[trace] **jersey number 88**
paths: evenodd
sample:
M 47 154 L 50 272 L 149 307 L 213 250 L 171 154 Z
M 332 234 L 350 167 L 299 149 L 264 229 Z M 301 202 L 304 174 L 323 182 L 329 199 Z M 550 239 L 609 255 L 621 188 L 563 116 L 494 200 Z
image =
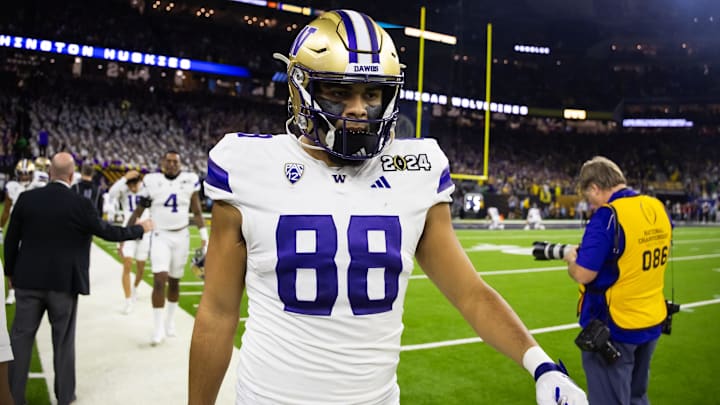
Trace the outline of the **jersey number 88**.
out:
M 276 268 L 279 298 L 285 305 L 285 311 L 308 315 L 329 316 L 338 296 L 338 270 L 335 258 L 338 248 L 338 234 L 332 215 L 282 215 L 279 219 L 276 231 L 276 238 L 278 257 Z M 365 315 L 390 311 L 398 294 L 399 276 L 402 271 L 401 244 L 401 228 L 398 216 L 351 216 L 347 232 L 347 238 L 350 261 L 347 271 L 348 299 L 354 315 Z M 298 269 L 315 269 L 317 293 L 314 300 L 298 300 L 296 282 Z M 372 299 L 368 296 L 368 274 L 370 269 L 384 268 L 384 298 Z M 315 247 L 313 252 L 297 252 L 298 231 L 312 231 L 315 235 Z M 378 231 L 384 233 L 385 247 L 383 252 L 371 251 L 368 234 L 372 231 Z

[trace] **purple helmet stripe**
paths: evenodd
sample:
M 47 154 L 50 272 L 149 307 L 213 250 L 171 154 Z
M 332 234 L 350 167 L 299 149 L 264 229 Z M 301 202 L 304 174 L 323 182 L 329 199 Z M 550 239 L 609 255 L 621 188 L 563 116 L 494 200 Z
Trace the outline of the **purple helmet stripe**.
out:
M 367 26 L 370 37 L 372 49 L 372 63 L 380 63 L 379 54 L 379 48 L 376 31 L 374 25 L 370 19 L 367 15 L 361 13 L 362 16 Z
M 337 10 L 338 15 L 340 16 L 343 22 L 348 37 L 349 57 L 349 63 L 358 63 L 357 44 L 356 35 L 354 27 L 350 17 L 345 11 L 341 10 Z

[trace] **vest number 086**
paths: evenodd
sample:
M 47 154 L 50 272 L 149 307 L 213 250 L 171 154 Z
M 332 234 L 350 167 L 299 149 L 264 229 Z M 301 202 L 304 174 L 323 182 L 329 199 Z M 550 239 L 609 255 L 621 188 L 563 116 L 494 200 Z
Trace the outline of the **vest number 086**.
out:
M 651 250 L 645 250 L 643 253 L 642 263 L 642 267 L 643 271 L 648 271 L 656 268 L 667 263 L 668 257 L 668 246 L 664 246 L 662 249 L 658 248 Z

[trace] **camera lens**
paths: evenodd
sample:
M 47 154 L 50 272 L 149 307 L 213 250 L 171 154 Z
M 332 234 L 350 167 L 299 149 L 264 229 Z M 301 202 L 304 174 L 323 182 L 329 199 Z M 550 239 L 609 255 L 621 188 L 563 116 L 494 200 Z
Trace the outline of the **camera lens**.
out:
M 556 244 L 558 243 L 541 242 L 537 241 L 533 243 L 533 249 L 532 253 L 536 260 L 548 260 L 561 259 L 565 256 L 566 248 L 569 246 L 566 244 Z

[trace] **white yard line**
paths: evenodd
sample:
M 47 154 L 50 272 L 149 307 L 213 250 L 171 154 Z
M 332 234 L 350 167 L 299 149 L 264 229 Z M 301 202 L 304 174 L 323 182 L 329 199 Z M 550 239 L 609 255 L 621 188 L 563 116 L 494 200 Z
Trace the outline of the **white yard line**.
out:
M 431 349 L 442 347 L 453 346 L 480 342 L 484 341 L 479 337 L 475 337 L 471 338 L 459 339 L 419 344 L 401 346 L 401 351 L 411 351 Z M 578 323 L 570 323 L 572 324 L 567 324 L 529 330 L 534 335 L 559 331 L 579 328 Z M 720 304 L 720 299 L 714 299 L 689 303 L 682 303 L 680 308 L 692 308 L 709 305 Z
M 551 267 L 535 268 L 520 269 L 504 270 L 492 271 L 478 272 L 479 275 L 486 276 L 516 274 L 532 273 L 567 270 L 567 266 L 555 266 Z M 670 258 L 670 261 L 683 261 L 700 260 L 714 258 L 720 258 L 720 254 L 709 254 L 705 255 L 687 256 Z M 423 274 L 411 275 L 409 279 L 425 279 L 428 277 Z

